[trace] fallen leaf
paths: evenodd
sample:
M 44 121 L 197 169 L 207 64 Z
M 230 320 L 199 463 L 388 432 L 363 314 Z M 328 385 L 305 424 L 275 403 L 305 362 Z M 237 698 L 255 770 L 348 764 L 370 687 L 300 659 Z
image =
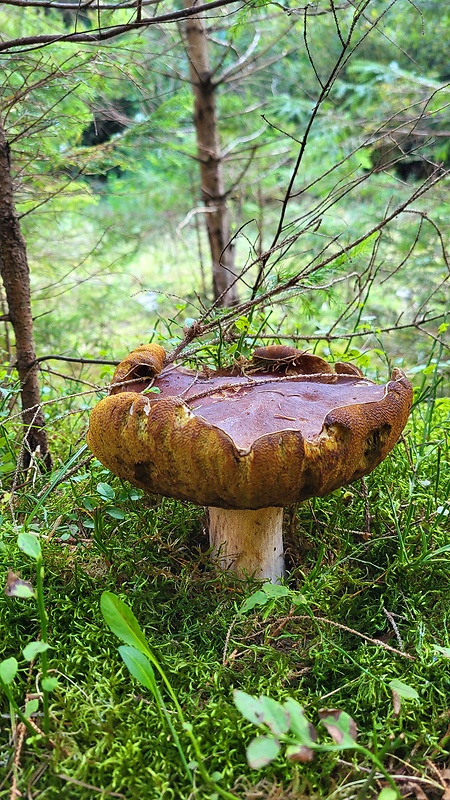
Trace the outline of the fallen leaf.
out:
M 9 570 L 4 591 L 6 596 L 11 597 L 29 598 L 34 596 L 34 590 L 31 583 L 23 580 L 16 574 L 13 571 Z

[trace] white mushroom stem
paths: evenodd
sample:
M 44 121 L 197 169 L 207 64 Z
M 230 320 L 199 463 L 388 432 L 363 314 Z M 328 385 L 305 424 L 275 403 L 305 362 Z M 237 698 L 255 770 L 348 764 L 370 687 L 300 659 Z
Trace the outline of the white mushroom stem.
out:
M 229 569 L 243 577 L 250 576 L 275 583 L 284 576 L 284 559 L 282 534 L 283 508 L 272 507 L 255 510 L 230 510 L 209 506 L 209 525 L 210 545 L 216 558 L 223 569 Z

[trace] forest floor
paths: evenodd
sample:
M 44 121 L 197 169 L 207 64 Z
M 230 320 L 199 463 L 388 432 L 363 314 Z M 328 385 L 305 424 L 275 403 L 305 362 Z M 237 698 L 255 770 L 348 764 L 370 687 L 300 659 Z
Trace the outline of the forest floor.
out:
M 50 479 L 33 472 L 22 485 L 11 487 L 2 495 L 1 573 L 7 596 L 0 600 L 0 677 L 3 687 L 0 746 L 0 799 L 35 798 L 178 800 L 226 798 L 381 798 L 387 800 L 402 796 L 448 800 L 450 793 L 449 747 L 450 743 L 450 645 L 449 620 L 450 506 L 449 398 L 439 398 L 431 384 L 418 395 L 408 427 L 395 449 L 367 480 L 285 511 L 285 528 L 288 576 L 283 586 L 261 592 L 260 585 L 217 571 L 209 556 L 202 509 L 179 502 L 149 497 L 114 477 L 74 437 L 69 418 L 61 414 L 59 447 L 68 454 L 59 461 Z M 291 759 L 275 724 L 258 728 L 237 710 L 233 689 L 283 702 L 296 699 L 317 731 L 317 741 L 301 761 Z M 257 770 L 248 765 L 245 751 L 256 733 L 267 734 L 276 750 L 274 760 Z M 336 731 L 318 722 L 320 709 L 339 708 L 357 722 L 357 741 Z M 110 624 L 100 605 L 102 594 L 122 620 L 122 628 Z M 130 666 L 134 678 L 124 664 L 133 644 L 148 654 Z M 43 676 L 45 689 L 43 703 L 36 686 Z M 135 613 L 128 618 L 121 601 Z

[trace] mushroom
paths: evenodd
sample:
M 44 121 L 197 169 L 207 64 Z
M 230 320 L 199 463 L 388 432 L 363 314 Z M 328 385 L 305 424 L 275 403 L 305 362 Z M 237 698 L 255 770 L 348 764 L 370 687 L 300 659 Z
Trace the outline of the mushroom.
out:
M 412 386 L 400 370 L 395 369 L 387 385 L 379 385 L 364 377 L 357 367 L 339 362 L 333 367 L 321 358 L 283 345 L 256 348 L 252 359 L 229 369 L 188 369 L 164 363 L 166 353 L 160 345 L 139 346 L 116 368 L 111 395 L 100 401 L 92 411 L 87 443 L 94 454 L 112 472 L 148 492 L 190 501 L 208 508 L 210 544 L 221 567 L 275 582 L 284 575 L 283 541 L 282 536 L 283 507 L 317 496 L 321 497 L 370 473 L 394 447 L 407 421 L 412 401 Z

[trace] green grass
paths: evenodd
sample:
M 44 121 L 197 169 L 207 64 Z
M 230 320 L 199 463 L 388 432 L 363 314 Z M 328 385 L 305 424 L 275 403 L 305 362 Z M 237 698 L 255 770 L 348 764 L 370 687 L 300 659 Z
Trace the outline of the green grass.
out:
M 242 614 L 238 609 L 259 586 L 216 573 L 208 558 L 202 509 L 170 500 L 149 498 L 114 478 L 95 460 L 52 489 L 37 509 L 38 497 L 49 483 L 38 475 L 13 496 L 15 524 L 5 495 L 0 556 L 2 584 L 10 570 L 35 585 L 36 563 L 17 547 L 17 533 L 28 519 L 30 530 L 40 534 L 44 567 L 44 594 L 48 617 L 48 667 L 60 686 L 50 694 L 50 734 L 53 746 L 39 736 L 27 736 L 19 753 L 13 745 L 7 696 L 2 694 L 0 748 L 0 798 L 10 798 L 14 752 L 17 756 L 17 786 L 24 795 L 54 800 L 62 795 L 79 800 L 114 797 L 174 800 L 215 797 L 195 770 L 190 784 L 171 734 L 150 692 L 130 676 L 118 652 L 119 640 L 111 633 L 100 612 L 100 596 L 108 589 L 131 606 L 199 741 L 208 773 L 221 772 L 220 786 L 243 798 L 311 797 L 322 798 L 357 797 L 372 764 L 349 752 L 318 752 L 311 763 L 296 764 L 281 756 L 262 770 L 249 769 L 245 751 L 256 730 L 242 718 L 233 702 L 233 688 L 283 701 L 290 695 L 301 703 L 314 725 L 323 706 L 344 709 L 358 722 L 359 742 L 374 753 L 387 746 L 384 765 L 393 776 L 408 774 L 437 783 L 429 762 L 441 767 L 448 760 L 450 675 L 448 653 L 435 648 L 450 648 L 448 586 L 450 531 L 449 400 L 433 398 L 416 405 L 406 438 L 367 480 L 367 500 L 360 483 L 285 512 L 289 594 Z M 0 597 L 0 658 L 17 658 L 20 669 L 13 687 L 16 702 L 23 709 L 26 695 L 34 692 L 41 661 L 30 666 L 22 657 L 23 646 L 39 637 L 41 626 L 34 600 Z M 159 687 L 188 760 L 195 757 L 189 738 L 179 724 L 171 699 L 160 680 Z M 402 699 L 399 713 L 394 707 L 390 682 L 397 678 L 417 691 L 419 699 Z M 333 621 L 413 656 L 411 660 L 334 625 Z M 439 798 L 442 792 L 433 785 L 421 784 L 427 796 Z M 365 536 L 365 513 L 370 512 L 371 536 Z M 381 787 L 375 783 L 365 796 L 376 797 Z M 393 614 L 398 636 L 385 613 Z M 34 718 L 41 729 L 44 721 L 39 713 Z M 320 741 L 331 741 L 324 730 Z

